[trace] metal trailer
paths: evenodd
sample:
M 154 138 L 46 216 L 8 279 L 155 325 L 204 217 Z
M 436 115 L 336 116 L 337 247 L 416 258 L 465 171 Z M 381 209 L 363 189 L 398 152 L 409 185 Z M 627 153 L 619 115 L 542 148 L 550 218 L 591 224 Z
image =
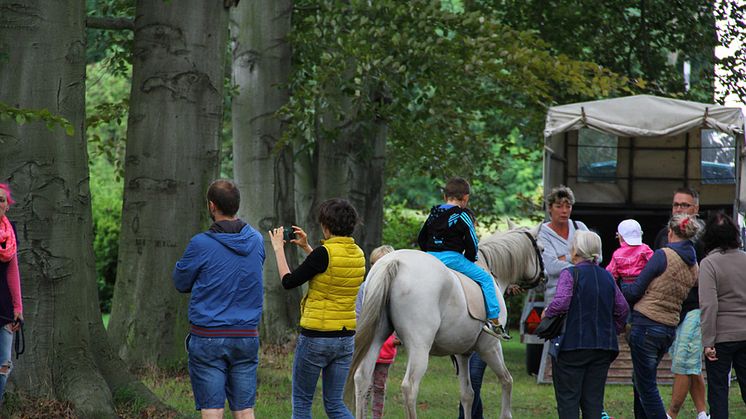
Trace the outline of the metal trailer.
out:
M 558 185 L 568 185 L 577 197 L 571 218 L 582 221 L 601 236 L 603 243 L 603 259 L 607 261 L 618 246 L 615 236 L 617 224 L 623 219 L 634 218 L 642 225 L 644 242 L 652 246 L 656 235 L 670 217 L 672 192 L 685 185 L 700 192 L 700 216 L 705 218 L 710 211 L 727 211 L 742 225 L 746 208 L 746 167 L 740 163 L 744 153 L 744 116 L 741 109 L 644 95 L 627 97 L 557 106 L 548 110 L 545 132 L 543 183 L 545 193 Z M 530 373 L 536 373 L 538 382 L 548 382 L 547 353 L 543 340 L 532 334 L 531 319 L 545 307 L 540 291 L 531 291 L 527 295 L 520 326 L 521 341 L 527 345 L 527 367 Z

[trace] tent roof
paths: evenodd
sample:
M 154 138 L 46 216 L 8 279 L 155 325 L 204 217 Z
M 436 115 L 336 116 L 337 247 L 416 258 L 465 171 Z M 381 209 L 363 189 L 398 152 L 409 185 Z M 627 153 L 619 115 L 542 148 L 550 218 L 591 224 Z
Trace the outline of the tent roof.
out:
M 592 128 L 612 135 L 628 137 L 650 137 L 675 135 L 699 126 L 715 129 L 732 135 L 744 132 L 744 116 L 740 108 L 736 108 L 646 95 L 638 95 L 626 97 L 577 103 L 551 107 L 548 112 L 544 134 L 547 137 L 567 131 L 583 128 Z

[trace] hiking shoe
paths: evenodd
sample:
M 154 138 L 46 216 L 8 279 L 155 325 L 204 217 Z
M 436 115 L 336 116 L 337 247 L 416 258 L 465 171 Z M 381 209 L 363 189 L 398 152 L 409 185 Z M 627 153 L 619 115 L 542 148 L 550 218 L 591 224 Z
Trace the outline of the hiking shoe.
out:
M 482 328 L 483 331 L 499 339 L 509 340 L 513 338 L 506 332 L 502 326 L 498 324 L 494 324 L 490 322 L 486 322 Z

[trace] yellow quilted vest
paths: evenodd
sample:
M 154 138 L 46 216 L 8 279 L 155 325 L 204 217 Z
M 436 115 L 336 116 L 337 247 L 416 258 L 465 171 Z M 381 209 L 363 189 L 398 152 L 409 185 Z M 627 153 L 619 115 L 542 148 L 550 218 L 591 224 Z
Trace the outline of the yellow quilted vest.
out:
M 325 331 L 356 330 L 355 302 L 359 287 L 365 276 L 365 258 L 362 249 L 356 245 L 354 239 L 350 237 L 334 237 L 321 242 L 328 252 L 329 263 L 325 272 L 316 275 L 309 282 L 308 292 L 301 303 L 301 317 L 300 326 L 308 330 Z

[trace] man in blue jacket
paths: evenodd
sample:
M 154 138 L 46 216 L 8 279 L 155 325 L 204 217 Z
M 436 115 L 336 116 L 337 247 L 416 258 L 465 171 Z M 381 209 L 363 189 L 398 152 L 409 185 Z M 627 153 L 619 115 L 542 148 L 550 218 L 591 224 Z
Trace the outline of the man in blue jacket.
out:
M 208 231 L 194 236 L 174 268 L 173 281 L 177 291 L 191 293 L 188 315 L 191 327 L 187 342 L 189 372 L 197 410 L 201 411 L 202 418 L 222 418 L 226 397 L 234 418 L 254 418 L 259 341 L 258 327 L 262 312 L 263 292 L 262 274 L 265 255 L 262 235 L 236 216 L 240 202 L 240 193 L 235 184 L 228 180 L 216 180 L 210 186 L 207 193 L 208 209 L 214 222 Z

